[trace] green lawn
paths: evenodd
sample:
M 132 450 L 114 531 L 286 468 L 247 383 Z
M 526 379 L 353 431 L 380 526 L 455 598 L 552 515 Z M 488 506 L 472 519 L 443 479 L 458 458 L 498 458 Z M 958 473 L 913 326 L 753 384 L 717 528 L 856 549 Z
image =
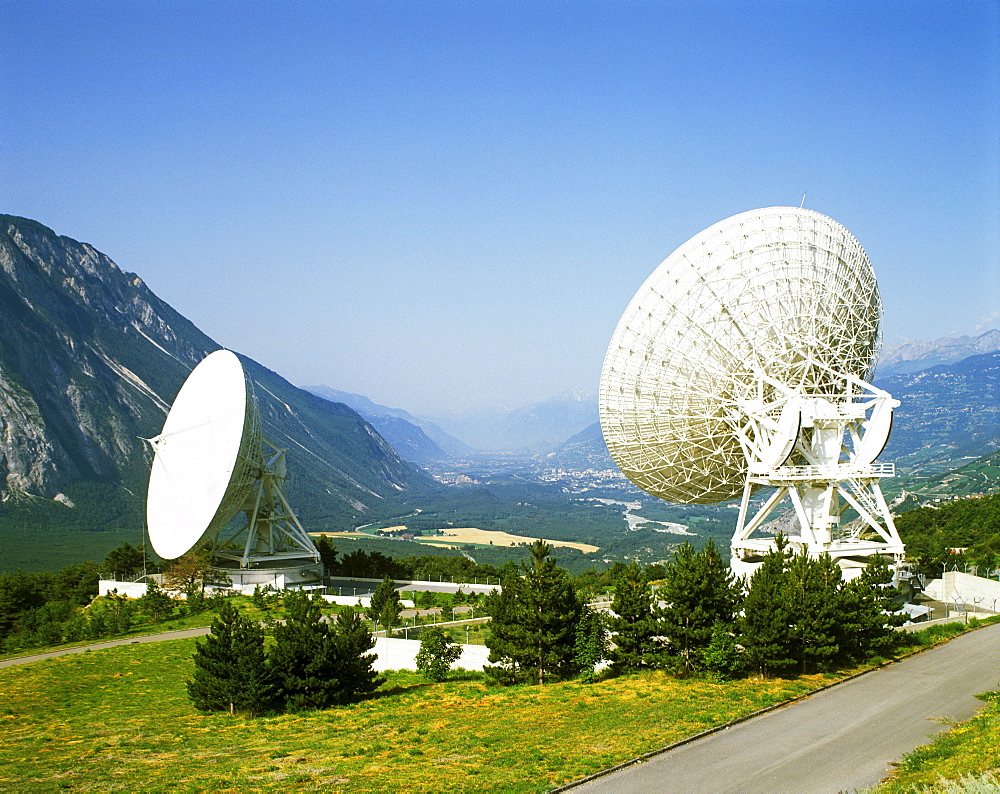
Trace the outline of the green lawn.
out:
M 824 682 L 823 677 L 723 684 L 676 680 L 659 673 L 624 677 L 590 685 L 572 682 L 539 687 L 498 688 L 485 685 L 479 674 L 465 674 L 442 684 L 429 684 L 413 673 L 394 673 L 376 698 L 356 705 L 317 712 L 251 719 L 196 713 L 187 700 L 184 684 L 192 669 L 193 640 L 177 640 L 87 652 L 0 671 L 0 716 L 4 740 L 0 745 L 0 788 L 14 789 L 67 787 L 112 790 L 323 787 L 344 790 L 448 790 L 542 791 L 803 692 Z
M 613 678 L 593 684 L 571 682 L 544 686 L 492 687 L 477 673 L 456 673 L 448 683 L 432 684 L 409 672 L 394 672 L 375 698 L 359 704 L 324 711 L 249 719 L 196 713 L 187 699 L 184 683 L 191 673 L 195 640 L 173 640 L 76 654 L 0 671 L 0 790 L 71 788 L 110 790 L 318 788 L 351 791 L 543 791 L 798 695 L 834 680 L 836 676 L 809 676 L 794 680 L 715 682 L 676 679 L 659 672 Z M 896 779 L 878 792 L 913 791 L 935 785 L 942 776 L 953 778 L 1000 768 L 1000 706 L 995 698 L 982 714 L 906 757 Z M 920 638 L 929 643 L 948 632 L 937 626 Z

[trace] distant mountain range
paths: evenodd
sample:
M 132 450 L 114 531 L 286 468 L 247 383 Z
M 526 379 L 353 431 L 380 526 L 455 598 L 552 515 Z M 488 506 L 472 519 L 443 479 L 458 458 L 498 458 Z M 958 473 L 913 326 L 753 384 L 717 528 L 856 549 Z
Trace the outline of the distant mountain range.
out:
M 325 386 L 306 387 L 314 394 L 343 403 L 353 408 L 372 424 L 406 459 L 421 463 L 483 451 L 531 454 L 550 450 L 595 421 L 599 415 L 595 396 L 566 392 L 542 402 L 510 410 L 501 409 L 447 417 L 418 417 L 404 410 L 380 405 L 361 395 L 344 392 Z
M 377 404 L 365 396 L 341 391 L 325 386 L 306 387 L 309 392 L 325 399 L 344 404 L 352 408 L 373 425 L 404 459 L 423 464 L 472 451 L 471 447 L 447 433 L 432 421 L 418 418 L 404 410 Z
M 448 417 L 435 417 L 434 421 L 448 432 L 480 450 L 522 453 L 535 453 L 553 449 L 597 420 L 598 416 L 596 396 L 572 392 L 566 392 L 547 400 L 511 410 L 503 410 Z
M 99 490 L 103 507 L 117 502 L 133 516 L 142 514 L 151 455 L 143 439 L 158 434 L 170 404 L 190 370 L 206 354 L 221 347 L 149 290 L 137 274 L 122 271 L 112 260 L 89 245 L 59 235 L 36 221 L 0 215 L 0 501 L 0 534 L 17 519 L 15 507 L 58 497 L 65 511 Z M 267 437 L 289 450 L 288 496 L 308 528 L 348 528 L 360 517 L 384 513 L 398 496 L 441 489 L 422 471 L 404 461 L 376 430 L 352 409 L 303 391 L 254 361 L 240 357 L 254 382 Z M 83 528 L 99 529 L 102 520 L 96 517 L 92 526 L 76 521 Z
M 885 347 L 879 359 L 877 377 L 884 378 L 894 375 L 918 372 L 938 365 L 954 363 L 974 355 L 989 353 L 1000 349 L 1000 330 L 993 329 L 975 337 L 966 336 L 941 338 L 933 341 L 916 340 Z

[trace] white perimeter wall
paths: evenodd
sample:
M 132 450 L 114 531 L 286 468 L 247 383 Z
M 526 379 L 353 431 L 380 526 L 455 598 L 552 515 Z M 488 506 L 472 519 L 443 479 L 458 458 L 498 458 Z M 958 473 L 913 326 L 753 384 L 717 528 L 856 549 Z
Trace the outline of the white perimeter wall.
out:
M 924 589 L 924 593 L 931 598 L 951 604 L 957 603 L 960 608 L 964 602 L 967 611 L 979 611 L 1000 612 L 1000 582 L 957 571 L 946 572 L 943 579 L 935 579 L 928 582 Z
M 117 594 L 133 598 L 139 598 L 146 594 L 148 587 L 148 582 L 122 582 L 111 580 L 99 580 L 99 596 L 105 596 L 113 591 L 117 591 Z

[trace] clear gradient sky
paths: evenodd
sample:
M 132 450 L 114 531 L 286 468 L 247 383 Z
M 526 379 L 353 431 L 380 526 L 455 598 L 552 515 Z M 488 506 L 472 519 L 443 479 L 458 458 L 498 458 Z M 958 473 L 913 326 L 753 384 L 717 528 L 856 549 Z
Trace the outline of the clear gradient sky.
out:
M 996 0 L 564 1 L 208 1 L 0 0 L 0 212 L 26 216 L 101 249 L 219 342 L 260 361 L 299 385 L 324 384 L 416 412 L 435 414 L 528 404 L 569 389 L 594 393 L 608 340 L 630 297 L 661 260 L 696 232 L 732 214 L 763 206 L 804 204 L 837 219 L 857 236 L 875 265 L 886 310 L 886 342 L 981 331 L 1000 324 L 1000 7 Z

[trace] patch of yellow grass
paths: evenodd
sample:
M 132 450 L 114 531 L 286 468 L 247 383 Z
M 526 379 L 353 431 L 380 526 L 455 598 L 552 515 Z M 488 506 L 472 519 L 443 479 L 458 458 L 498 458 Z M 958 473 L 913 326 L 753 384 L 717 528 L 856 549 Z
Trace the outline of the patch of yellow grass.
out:
M 494 545 L 500 547 L 512 547 L 522 544 L 529 545 L 538 539 L 533 537 L 514 535 L 500 531 L 489 531 L 471 527 L 461 528 L 450 527 L 439 530 L 443 535 L 454 539 L 450 541 L 440 540 L 429 541 L 420 539 L 422 545 L 454 549 L 466 544 Z M 599 547 L 589 544 L 545 539 L 550 546 L 574 548 L 586 554 L 598 551 Z M 354 538 L 371 536 L 364 533 L 351 531 L 349 532 L 310 532 L 310 536 L 320 536 Z M 381 531 L 387 532 L 403 531 L 407 529 L 404 524 L 386 528 Z
M 500 531 L 489 531 L 470 527 L 466 528 L 448 528 L 440 530 L 444 535 L 455 538 L 456 544 L 461 545 L 469 543 L 488 545 L 491 543 L 495 546 L 513 546 L 532 543 L 537 539 L 533 537 L 519 536 Z M 544 541 L 552 546 L 573 548 L 586 553 L 591 553 L 598 550 L 597 546 L 580 543 L 550 540 Z

